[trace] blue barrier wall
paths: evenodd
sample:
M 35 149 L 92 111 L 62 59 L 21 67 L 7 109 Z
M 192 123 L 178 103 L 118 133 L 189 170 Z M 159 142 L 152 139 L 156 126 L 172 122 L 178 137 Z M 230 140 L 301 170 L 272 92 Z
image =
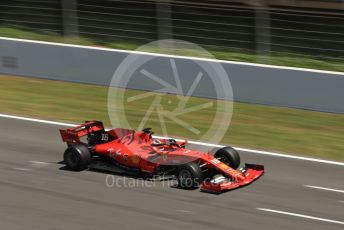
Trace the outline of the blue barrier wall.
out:
M 339 113 L 344 113 L 344 74 L 335 72 L 304 70 L 300 69 L 279 67 L 230 62 L 220 62 L 227 73 L 231 82 L 235 101 L 306 109 Z M 24 41 L 1 38 L 0 43 L 0 56 L 1 60 L 0 73 L 6 74 L 27 76 L 57 80 L 103 85 L 109 85 L 114 73 L 123 60 L 130 54 L 134 55 L 153 56 L 149 54 L 140 54 L 124 51 L 90 48 L 86 47 Z M 206 80 L 193 95 L 213 98 L 220 96 L 206 90 L 208 86 Z M 128 86 L 135 89 L 152 90 L 152 85 L 146 81 L 131 81 Z M 178 63 L 187 65 L 189 58 L 177 58 Z M 192 82 L 196 76 L 183 76 L 186 82 Z M 166 71 L 157 65 L 156 70 L 161 72 Z M 197 60 L 197 62 L 207 64 L 208 60 Z M 159 59 L 168 59 L 169 57 L 160 56 Z

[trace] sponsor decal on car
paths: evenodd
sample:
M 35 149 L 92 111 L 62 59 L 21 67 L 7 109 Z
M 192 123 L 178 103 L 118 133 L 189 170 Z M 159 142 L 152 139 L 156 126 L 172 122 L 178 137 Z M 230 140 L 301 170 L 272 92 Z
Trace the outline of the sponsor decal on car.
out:
M 230 168 L 230 167 L 223 163 L 222 162 L 219 166 L 219 168 L 222 168 L 220 169 L 226 170 Z
M 122 155 L 121 150 L 122 149 L 118 149 L 116 152 L 116 156 L 121 156 Z
M 216 164 L 222 163 L 217 159 L 215 158 L 211 160 L 211 163 Z

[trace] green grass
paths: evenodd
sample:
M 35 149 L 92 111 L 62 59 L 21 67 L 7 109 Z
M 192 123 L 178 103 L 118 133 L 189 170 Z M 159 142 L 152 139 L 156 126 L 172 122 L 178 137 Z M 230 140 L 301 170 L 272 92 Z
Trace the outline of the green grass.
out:
M 335 59 L 323 56 L 321 57 L 302 56 L 293 54 L 279 53 L 277 52 L 268 57 L 261 57 L 257 58 L 256 54 L 242 50 L 222 48 L 222 49 L 204 46 L 204 48 L 212 54 L 215 58 L 225 60 L 249 62 L 267 64 L 296 67 L 317 69 L 335 71 L 344 72 L 343 59 Z M 0 29 L 0 36 L 15 38 L 27 39 L 63 43 L 84 45 L 88 46 L 105 47 L 118 49 L 131 50 L 137 49 L 140 45 L 144 44 L 141 42 L 135 42 L 126 40 L 116 39 L 110 41 L 108 40 L 82 37 L 76 38 L 66 38 L 55 33 L 30 29 L 23 27 L 6 27 L 2 26 Z M 145 48 L 143 51 L 178 55 L 202 57 L 207 57 L 209 56 L 204 56 L 198 52 L 194 52 L 194 50 L 178 49 L 169 49 Z
M 344 160 L 344 115 L 301 110 L 240 103 L 235 102 L 233 118 L 229 129 L 223 139 L 222 143 L 250 148 L 299 154 L 337 160 Z M 71 122 L 81 122 L 92 119 L 102 120 L 106 125 L 110 125 L 107 109 L 107 98 L 108 88 L 100 86 L 18 77 L 8 76 L 0 76 L 0 112 L 9 114 L 22 115 L 39 118 Z M 133 126 L 138 125 L 151 102 L 148 98 L 136 103 L 126 103 L 125 110 L 126 117 Z M 203 131 L 209 127 L 214 113 L 213 109 L 204 109 L 200 112 L 185 115 L 182 119 Z M 184 130 L 174 122 L 166 120 L 169 134 L 175 136 L 182 136 L 192 139 L 199 139 L 196 134 Z M 171 110 L 178 99 L 173 95 L 163 95 L 161 104 L 166 105 L 166 110 Z M 152 127 L 160 135 L 161 129 L 158 117 L 155 112 L 146 125 Z M 219 101 L 199 98 L 191 98 L 186 106 L 192 106 L 204 103 L 211 102 L 218 106 Z M 142 91 L 134 90 L 114 89 L 124 93 L 125 98 L 140 94 Z M 221 124 L 215 124 L 215 127 L 222 128 Z M 219 103 L 230 103 L 223 101 Z

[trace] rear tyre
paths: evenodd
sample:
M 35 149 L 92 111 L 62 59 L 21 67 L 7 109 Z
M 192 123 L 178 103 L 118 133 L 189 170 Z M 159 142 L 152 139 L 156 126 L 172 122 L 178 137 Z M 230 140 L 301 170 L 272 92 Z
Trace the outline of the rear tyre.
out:
M 234 169 L 236 169 L 239 167 L 240 163 L 240 157 L 237 151 L 231 147 L 225 147 L 216 151 L 215 155 L 213 156 L 225 164 Z
M 85 145 L 81 144 L 78 144 L 70 146 L 65 150 L 64 155 L 64 161 L 68 169 L 75 171 L 81 171 L 87 168 L 91 161 L 91 154 L 89 150 Z
M 193 162 L 192 163 L 186 164 L 179 167 L 177 171 L 176 176 L 178 181 L 178 185 L 180 188 L 187 189 L 197 188 L 201 182 L 202 178 L 202 173 L 200 168 L 199 165 Z

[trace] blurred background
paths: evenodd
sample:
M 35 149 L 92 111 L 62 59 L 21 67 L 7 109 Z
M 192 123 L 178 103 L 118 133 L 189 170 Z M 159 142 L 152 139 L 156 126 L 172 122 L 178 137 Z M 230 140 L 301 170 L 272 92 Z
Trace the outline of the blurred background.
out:
M 218 0 L 199 1 L 195 0 L 94 0 L 2 0 L 0 4 L 0 36 L 35 39 L 92 45 L 116 48 L 133 49 L 143 44 L 160 39 L 178 39 L 191 41 L 204 47 L 219 59 L 244 61 L 311 68 L 343 71 L 344 51 L 343 47 L 344 39 L 344 1 L 337 0 Z

